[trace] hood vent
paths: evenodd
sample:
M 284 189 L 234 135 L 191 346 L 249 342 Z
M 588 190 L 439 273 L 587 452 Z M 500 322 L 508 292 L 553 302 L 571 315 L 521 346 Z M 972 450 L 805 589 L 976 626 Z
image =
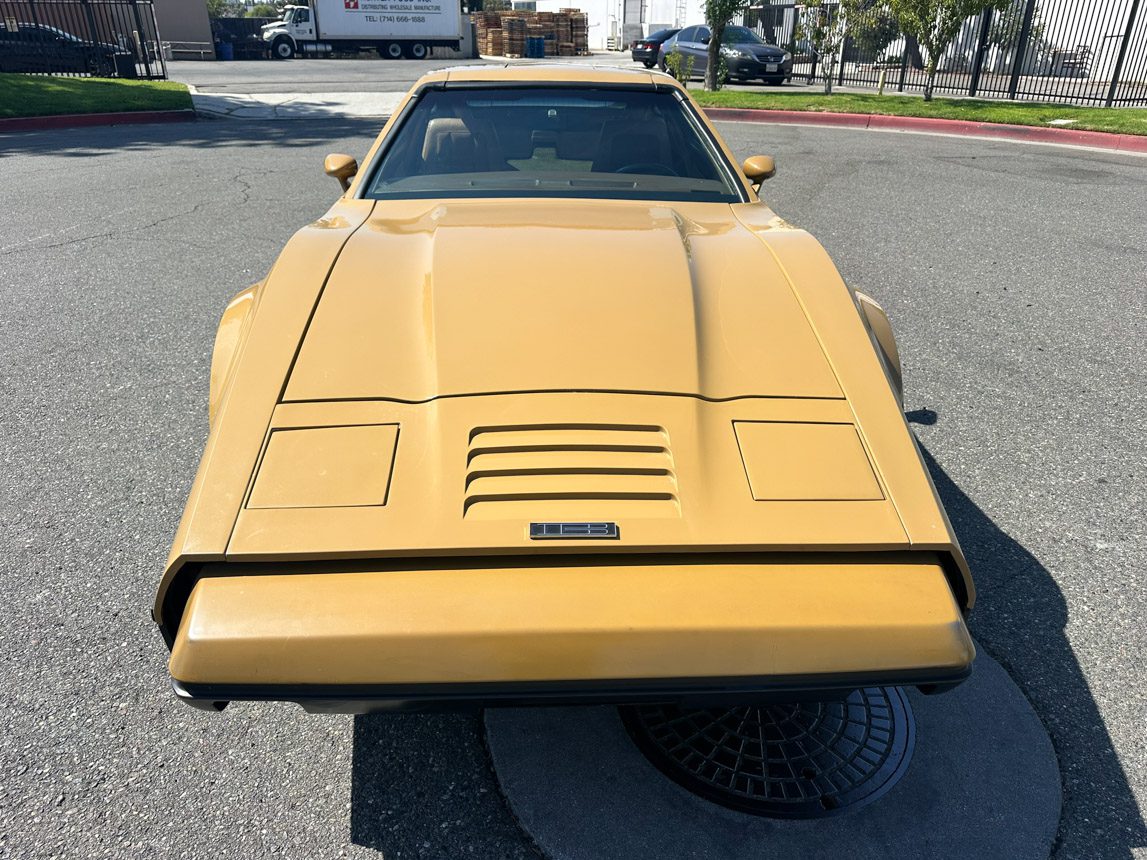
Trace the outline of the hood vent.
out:
M 602 519 L 612 521 L 627 516 L 678 516 L 677 485 L 667 431 L 660 426 L 604 424 L 547 424 L 482 427 L 470 432 L 463 514 L 468 517 L 520 518 L 524 521 L 548 519 Z

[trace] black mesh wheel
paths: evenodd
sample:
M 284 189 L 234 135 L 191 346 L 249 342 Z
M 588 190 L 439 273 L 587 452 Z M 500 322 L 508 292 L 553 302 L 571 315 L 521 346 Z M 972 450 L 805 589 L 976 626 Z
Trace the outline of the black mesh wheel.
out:
M 638 705 L 620 707 L 623 723 L 640 749 L 657 768 L 688 790 L 707 799 L 738 810 L 768 817 L 815 818 L 838 814 L 877 799 L 893 787 L 907 770 L 914 745 L 915 728 L 910 706 L 901 688 L 873 687 L 854 691 L 842 700 L 695 710 L 672 705 Z

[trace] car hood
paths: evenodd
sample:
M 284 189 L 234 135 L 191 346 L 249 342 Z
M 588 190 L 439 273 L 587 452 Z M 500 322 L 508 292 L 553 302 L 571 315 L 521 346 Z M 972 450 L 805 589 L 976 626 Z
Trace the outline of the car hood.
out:
M 783 48 L 767 45 L 763 45 L 756 43 L 738 43 L 735 47 L 749 52 L 760 58 L 783 58 L 785 52 Z
M 353 234 L 337 259 L 307 330 L 285 390 L 284 401 L 389 399 L 416 403 L 444 396 L 549 391 L 610 391 L 692 395 L 715 400 L 754 395 L 837 399 L 844 395 L 785 274 L 765 244 L 735 219 L 728 205 L 535 200 L 509 202 L 480 200 L 459 202 L 379 201 L 367 222 Z

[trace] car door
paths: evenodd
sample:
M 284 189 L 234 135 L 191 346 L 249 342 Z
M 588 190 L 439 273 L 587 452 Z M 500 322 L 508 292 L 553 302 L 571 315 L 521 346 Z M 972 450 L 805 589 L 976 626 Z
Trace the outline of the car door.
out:
M 704 26 L 692 27 L 692 37 L 689 43 L 688 52 L 694 59 L 693 72 L 701 77 L 706 72 L 708 57 L 708 39 L 710 35 L 709 28 Z
M 314 23 L 310 8 L 297 8 L 293 19 L 291 33 L 296 39 L 307 40 L 312 40 L 316 38 Z
M 46 51 L 37 29 L 25 24 L 19 24 L 15 30 L 8 30 L 5 48 L 6 59 L 2 66 L 4 71 L 21 72 L 37 72 L 50 71 L 46 55 Z

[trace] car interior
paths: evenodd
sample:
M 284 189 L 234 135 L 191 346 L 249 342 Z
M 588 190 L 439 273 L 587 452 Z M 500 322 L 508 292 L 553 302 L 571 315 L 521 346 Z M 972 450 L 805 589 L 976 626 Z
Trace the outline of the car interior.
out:
M 540 181 L 562 177 L 659 177 L 683 180 L 700 193 L 734 194 L 715 150 L 672 94 L 638 90 L 593 91 L 501 89 L 429 90 L 419 99 L 384 155 L 368 194 L 386 196 L 387 188 L 416 187 L 416 178 L 487 174 L 528 174 Z

